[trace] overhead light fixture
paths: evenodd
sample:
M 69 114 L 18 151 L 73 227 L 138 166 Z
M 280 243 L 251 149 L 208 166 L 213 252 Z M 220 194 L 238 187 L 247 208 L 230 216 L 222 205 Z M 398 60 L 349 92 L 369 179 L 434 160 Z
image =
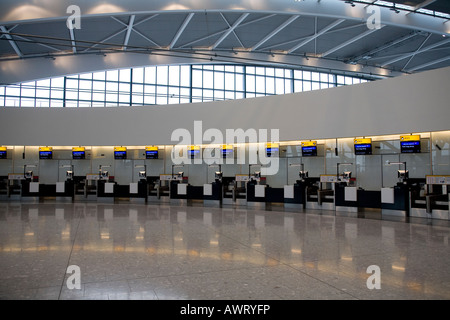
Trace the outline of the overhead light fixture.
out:
M 353 1 L 345 1 L 345 3 L 349 4 L 353 7 L 355 7 L 355 5 Z
M 389 10 L 393 11 L 398 14 L 399 13 L 401 12 L 396 8 L 395 3 L 392 8 Z

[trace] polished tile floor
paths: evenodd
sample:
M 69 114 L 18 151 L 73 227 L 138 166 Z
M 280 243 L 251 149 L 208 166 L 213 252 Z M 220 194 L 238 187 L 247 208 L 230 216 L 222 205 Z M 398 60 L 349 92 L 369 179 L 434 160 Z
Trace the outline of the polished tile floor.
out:
M 161 206 L 157 205 L 113 204 L 0 203 L 0 299 L 116 299 L 205 300 L 228 299 L 250 300 L 349 299 L 450 299 L 450 222 L 419 219 L 412 221 L 389 221 L 370 214 L 363 218 L 318 211 L 290 212 L 282 208 L 269 211 L 251 209 Z M 80 290 L 69 285 L 77 283 L 76 273 L 67 272 L 68 266 L 79 266 Z M 369 289 L 367 283 L 375 283 L 373 277 L 379 275 L 380 289 Z M 379 273 L 367 273 L 367 268 L 374 265 L 379 267 Z

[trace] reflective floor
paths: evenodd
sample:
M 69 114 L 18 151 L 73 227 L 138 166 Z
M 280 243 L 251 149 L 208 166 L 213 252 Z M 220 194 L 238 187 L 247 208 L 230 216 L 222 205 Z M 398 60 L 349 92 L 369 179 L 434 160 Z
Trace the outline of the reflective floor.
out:
M 450 299 L 450 223 L 422 219 L 407 222 L 337 215 L 333 212 L 308 211 L 301 213 L 274 209 L 270 211 L 250 209 L 160 206 L 156 205 L 110 204 L 0 203 L 0 299 L 206 299 L 277 300 L 314 299 Z M 367 272 L 368 266 L 377 266 L 379 271 Z M 79 272 L 70 270 L 69 266 L 79 266 Z M 379 283 L 381 289 L 369 289 Z M 70 288 L 79 283 L 81 288 Z

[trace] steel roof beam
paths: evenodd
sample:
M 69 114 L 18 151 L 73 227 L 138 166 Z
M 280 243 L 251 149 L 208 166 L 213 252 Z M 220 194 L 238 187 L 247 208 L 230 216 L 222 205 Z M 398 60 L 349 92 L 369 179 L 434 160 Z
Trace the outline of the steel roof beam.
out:
M 380 25 L 380 29 L 369 29 L 366 31 L 350 39 L 331 49 L 320 55 L 322 58 L 327 56 L 334 52 L 339 50 L 363 38 L 383 28 L 384 26 L 382 25 L 381 27 Z
M 431 61 L 414 67 L 407 70 L 409 72 L 411 72 L 425 68 L 430 66 L 433 65 L 450 60 L 450 56 L 446 56 L 446 57 Z
M 316 39 L 328 31 L 332 29 L 338 25 L 345 21 L 345 19 L 339 19 L 330 24 L 325 27 L 318 32 L 308 38 L 290 49 L 287 52 L 288 54 L 293 52 L 297 50 L 311 41 L 315 40 Z
M 426 47 L 419 50 L 415 52 L 411 52 L 403 54 L 395 58 L 385 62 L 382 65 L 382 67 L 384 67 L 391 64 L 396 62 L 407 58 L 417 54 L 420 54 L 427 51 L 448 43 L 450 42 L 450 39 L 446 39 L 446 40 L 438 42 Z
M 222 18 L 223 18 L 229 27 L 229 29 L 209 48 L 212 50 L 213 50 L 219 46 L 231 33 L 234 33 L 240 43 L 242 44 L 240 40 L 237 36 L 234 31 L 249 15 L 249 13 L 245 13 L 240 16 L 233 24 L 231 27 L 228 22 L 226 20 L 222 13 L 221 14 Z
M 181 26 L 172 40 L 168 47 L 169 50 L 174 48 L 175 45 L 193 17 L 194 15 L 194 13 L 189 13 L 188 15 Z
M 9 29 L 8 31 L 5 26 L 0 26 L 0 30 L 4 33 L 4 35 L 10 44 L 12 48 L 13 48 L 15 52 L 19 57 L 23 57 L 24 56 L 20 49 L 19 48 L 14 40 L 9 33 Z
M 126 50 L 129 40 L 131 33 L 132 32 L 135 19 L 136 16 L 135 15 L 131 15 L 129 20 L 129 24 L 127 26 L 127 32 L 124 41 L 123 50 Z
M 260 47 L 261 45 L 265 43 L 273 37 L 284 29 L 290 24 L 300 17 L 300 15 L 293 15 L 283 23 L 267 35 L 251 48 L 250 51 L 253 51 Z

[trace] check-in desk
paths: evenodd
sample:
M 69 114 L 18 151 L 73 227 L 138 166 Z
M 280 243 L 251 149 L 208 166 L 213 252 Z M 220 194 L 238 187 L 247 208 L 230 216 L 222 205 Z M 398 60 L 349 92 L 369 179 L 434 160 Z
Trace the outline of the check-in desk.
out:
M 317 187 L 308 188 L 307 192 L 306 203 L 305 207 L 308 209 L 316 209 L 331 210 L 335 210 L 334 191 L 335 187 L 335 183 L 339 182 L 337 175 L 320 175 L 319 182 L 319 186 Z
M 40 185 L 39 181 L 37 177 L 33 177 L 30 179 L 25 179 L 21 180 L 21 199 L 19 199 L 23 202 L 37 202 L 39 201 L 40 193 Z
M 170 204 L 173 205 L 187 205 L 188 203 L 188 177 L 182 177 L 174 176 L 172 180 L 170 180 Z
M 248 207 L 255 207 L 259 208 L 264 209 L 266 208 L 267 196 L 270 193 L 267 193 L 268 187 L 265 183 L 265 178 L 258 179 L 252 179 L 247 182 L 246 189 L 246 194 L 247 192 L 246 198 Z
M 356 213 L 363 210 L 368 209 L 381 209 L 381 192 L 377 190 L 367 190 L 353 186 L 349 186 L 345 183 L 342 182 L 335 184 L 335 205 L 336 211 L 340 211 Z
M 99 179 L 97 182 L 97 202 L 106 203 L 114 203 L 115 197 L 115 192 L 117 187 L 117 183 L 112 180 L 114 179 Z
M 137 182 L 133 182 L 129 184 L 128 189 L 128 196 L 131 204 L 132 203 L 146 203 L 148 199 L 148 184 L 147 179 L 141 179 Z M 116 193 L 116 197 L 118 196 Z
M 22 182 L 25 179 L 23 174 L 20 174 L 10 173 L 7 178 L 6 185 L 6 196 L 5 200 L 12 201 L 19 201 L 21 200 L 22 190 Z
M 203 202 L 204 206 L 211 207 L 220 207 L 222 206 L 223 188 L 222 181 L 218 180 L 215 181 L 209 184 L 204 184 L 203 189 Z
M 153 179 L 149 184 L 148 197 L 148 203 L 170 203 L 170 189 L 171 187 L 170 182 L 176 177 L 171 174 L 160 174 L 157 180 Z
M 250 178 L 248 174 L 236 174 L 233 181 L 229 181 L 229 179 L 224 178 L 223 182 L 224 186 L 223 201 L 222 200 L 223 205 L 227 205 L 246 206 L 247 204 L 247 183 Z
M 59 202 L 73 202 L 75 193 L 75 184 L 73 180 L 67 180 L 65 181 L 56 183 L 55 190 L 56 201 Z
M 411 211 L 410 216 L 415 217 L 430 218 L 435 219 L 448 220 L 450 219 L 449 214 L 449 194 L 450 176 L 446 175 L 428 175 L 426 178 L 426 183 L 420 193 L 411 191 Z
M 4 201 L 8 200 L 8 176 L 0 176 L 0 201 Z
M 310 190 L 317 195 L 317 191 L 318 189 L 317 185 L 321 178 L 307 177 L 306 178 L 299 180 L 298 179 L 294 185 L 285 185 L 283 189 L 284 206 L 287 208 L 291 208 L 302 209 L 306 208 L 307 191 Z
M 77 202 L 93 201 L 97 201 L 97 194 L 98 182 L 100 178 L 99 174 L 95 174 L 86 174 L 85 179 L 75 179 L 74 188 L 74 201 Z
M 408 183 L 399 182 L 397 185 L 391 188 L 381 188 L 381 203 L 382 215 L 394 216 L 398 216 L 403 217 L 409 216 L 410 210 L 410 189 Z

